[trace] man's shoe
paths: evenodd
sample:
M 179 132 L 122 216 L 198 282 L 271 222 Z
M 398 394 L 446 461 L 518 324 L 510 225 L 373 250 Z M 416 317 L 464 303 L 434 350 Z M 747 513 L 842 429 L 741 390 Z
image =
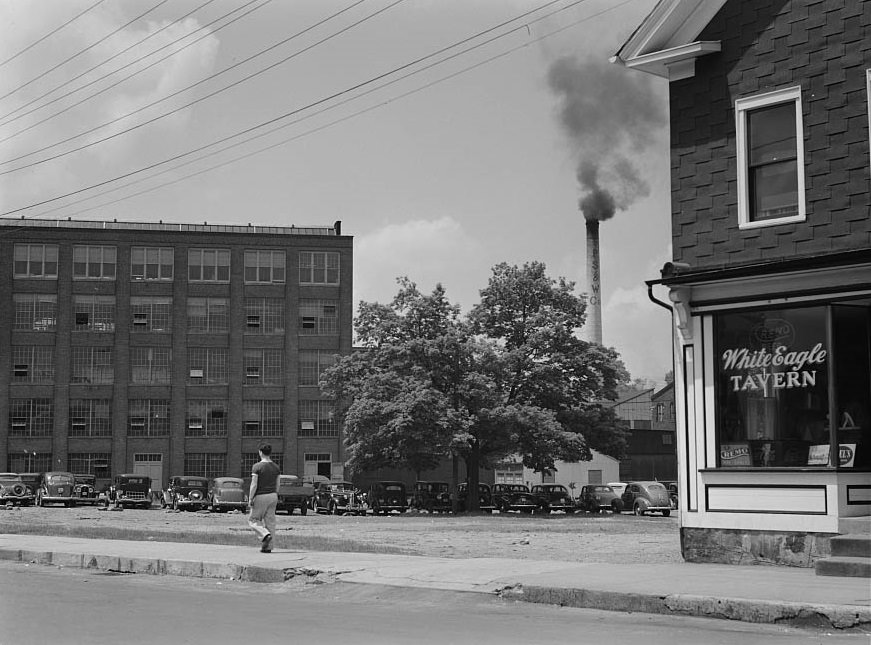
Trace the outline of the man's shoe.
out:
M 272 550 L 272 538 L 271 534 L 267 534 L 262 541 L 262 545 L 260 551 L 264 553 L 270 553 Z

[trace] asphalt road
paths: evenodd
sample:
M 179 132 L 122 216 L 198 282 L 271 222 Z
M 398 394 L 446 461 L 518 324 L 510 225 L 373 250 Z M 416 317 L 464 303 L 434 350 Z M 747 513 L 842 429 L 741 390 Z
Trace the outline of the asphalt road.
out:
M 312 584 L 299 580 L 283 584 L 261 584 L 159 576 L 112 574 L 0 561 L 0 645 L 60 644 L 117 645 L 200 643 L 212 645 L 248 643 L 263 645 L 274 643 L 445 645 L 450 644 L 572 644 L 669 645 L 834 644 L 867 645 L 867 635 L 844 635 L 728 621 L 594 611 L 512 602 L 484 595 L 336 583 Z

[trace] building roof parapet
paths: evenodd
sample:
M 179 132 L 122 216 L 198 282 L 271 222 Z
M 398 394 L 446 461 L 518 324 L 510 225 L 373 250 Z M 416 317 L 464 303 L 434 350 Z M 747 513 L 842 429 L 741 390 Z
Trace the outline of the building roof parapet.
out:
M 156 222 L 137 222 L 110 220 L 50 220 L 28 219 L 23 217 L 19 219 L 0 218 L 0 226 L 56 228 L 156 231 L 195 232 L 288 235 L 317 235 L 336 236 L 341 235 L 341 222 L 337 221 L 331 226 L 283 226 L 241 225 L 174 223 L 160 221 Z

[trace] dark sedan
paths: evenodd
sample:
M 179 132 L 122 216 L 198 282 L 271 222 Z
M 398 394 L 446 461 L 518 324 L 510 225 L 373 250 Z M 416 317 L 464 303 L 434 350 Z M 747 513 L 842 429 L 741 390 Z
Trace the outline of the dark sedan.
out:
M 532 494 L 527 486 L 522 484 L 511 484 L 499 483 L 492 486 L 493 505 L 501 512 L 504 513 L 511 511 L 518 511 L 522 513 L 532 513 L 541 507 L 538 498 Z
M 672 508 L 668 490 L 660 481 L 638 481 L 628 483 L 622 497 L 625 508 L 640 516 L 650 512 L 659 512 L 665 517 L 669 516 Z
M 584 511 L 596 513 L 603 511 L 610 511 L 614 513 L 620 513 L 623 509 L 623 504 L 622 500 L 610 486 L 603 484 L 583 486 L 578 499 L 578 504 Z
M 44 473 L 41 475 L 36 494 L 36 503 L 39 507 L 48 504 L 62 504 L 69 507 L 75 506 L 76 502 L 74 490 L 75 480 L 74 473 L 66 472 L 53 471 Z

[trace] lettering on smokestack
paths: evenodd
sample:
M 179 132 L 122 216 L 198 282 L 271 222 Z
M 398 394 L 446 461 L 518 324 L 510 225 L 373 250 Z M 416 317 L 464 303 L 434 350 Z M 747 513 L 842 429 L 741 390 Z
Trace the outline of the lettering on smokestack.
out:
M 667 122 L 664 110 L 665 101 L 658 96 L 651 79 L 646 75 L 634 74 L 600 59 L 581 61 L 570 58 L 561 58 L 552 64 L 547 75 L 550 87 L 560 100 L 560 123 L 575 146 L 579 160 L 576 175 L 582 195 L 578 205 L 585 218 L 587 243 L 587 321 L 585 330 L 588 341 L 602 344 L 602 292 L 600 274 L 599 223 L 611 218 L 617 210 L 625 210 L 635 201 L 650 194 L 648 184 L 642 179 L 634 161 L 649 145 Z

